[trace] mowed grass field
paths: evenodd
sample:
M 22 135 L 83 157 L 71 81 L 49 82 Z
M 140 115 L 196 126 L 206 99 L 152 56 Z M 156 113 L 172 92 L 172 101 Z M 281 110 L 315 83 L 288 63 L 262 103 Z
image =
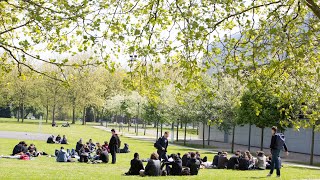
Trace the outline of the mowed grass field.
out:
M 29 161 L 25 161 L 13 159 L 8 159 L 0 158 L 0 179 L 88 179 L 173 179 L 197 179 L 201 180 L 216 179 L 271 179 L 276 178 L 265 178 L 269 171 L 239 171 L 227 170 L 205 169 L 201 169 L 198 176 L 164 177 L 155 177 L 123 176 L 124 173 L 128 171 L 134 151 L 140 153 L 140 158 L 144 159 L 148 158 L 152 152 L 156 151 L 152 142 L 142 141 L 121 137 L 122 143 L 128 143 L 130 146 L 131 153 L 117 155 L 117 164 L 89 164 L 74 162 L 76 163 L 57 163 L 53 157 L 39 157 Z M 61 127 L 53 128 L 48 124 L 44 124 L 40 127 L 36 121 L 28 122 L 28 119 L 24 124 L 15 122 L 15 120 L 5 119 L 0 119 L 0 131 L 35 132 L 39 132 L 47 134 L 60 135 L 66 134 L 70 144 L 63 146 L 67 149 L 74 148 L 77 141 L 81 138 L 86 141 L 92 138 L 94 142 L 102 142 L 110 139 L 111 133 L 94 128 L 89 125 L 85 126 L 79 125 L 73 125 L 69 128 L 63 128 Z M 285 165 L 282 169 L 282 175 L 281 179 L 320 179 L 320 170 L 314 170 L 302 168 L 292 167 Z M 7 155 L 11 154 L 13 148 L 21 139 L 0 139 L 0 155 Z M 28 144 L 32 143 L 36 144 L 38 150 L 53 154 L 55 149 L 59 149 L 62 145 L 54 144 L 48 144 L 44 141 L 30 140 L 26 140 Z M 175 153 L 179 152 L 182 154 L 189 151 L 194 151 L 191 149 L 178 146 L 169 146 L 169 153 Z M 214 153 L 201 151 L 202 157 L 207 156 L 209 160 L 212 160 Z

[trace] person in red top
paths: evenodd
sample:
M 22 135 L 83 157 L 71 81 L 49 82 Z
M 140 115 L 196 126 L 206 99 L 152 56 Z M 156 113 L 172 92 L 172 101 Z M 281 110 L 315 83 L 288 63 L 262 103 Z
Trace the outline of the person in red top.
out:
M 109 145 L 107 141 L 104 141 L 104 144 L 102 146 L 102 151 L 108 151 L 109 154 L 110 152 Z

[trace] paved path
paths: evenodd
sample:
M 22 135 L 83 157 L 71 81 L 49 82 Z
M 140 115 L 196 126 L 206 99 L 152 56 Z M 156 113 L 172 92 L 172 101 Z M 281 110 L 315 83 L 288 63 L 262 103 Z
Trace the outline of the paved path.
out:
M 214 146 L 218 148 L 210 149 L 204 149 L 192 148 L 179 145 L 175 144 L 173 145 L 177 146 L 190 149 L 194 149 L 196 151 L 203 150 L 209 152 L 216 153 L 217 151 L 229 149 L 231 148 L 227 146 L 228 143 L 223 143 L 213 142 L 215 143 Z M 129 138 L 142 140 L 145 141 L 154 142 L 155 140 L 154 136 L 148 136 L 148 134 L 145 136 L 142 135 L 138 136 L 137 136 L 132 133 L 124 132 L 120 132 L 119 134 Z M 299 164 L 291 162 L 288 162 L 289 159 L 286 159 L 286 157 L 283 157 L 283 161 L 285 165 L 286 164 L 292 166 L 303 168 L 315 169 L 320 170 L 320 167 L 315 166 L 311 166 L 307 165 Z M 290 153 L 289 157 L 290 161 L 305 162 L 303 161 L 299 161 L 302 159 L 307 155 L 296 153 Z M 94 128 L 97 128 L 102 130 L 109 131 L 112 129 L 101 126 L 94 126 Z M 235 145 L 235 149 L 246 149 L 247 147 L 248 146 Z M 253 152 L 254 152 L 261 149 L 258 148 L 254 148 L 254 147 L 250 150 Z M 313 162 L 320 162 L 316 160 L 318 160 L 319 156 L 315 156 L 315 161 Z M 200 141 L 202 145 L 202 140 L 195 140 L 195 142 L 196 142 Z M 192 143 L 194 141 L 192 140 L 193 141 L 188 141 L 188 143 Z M 265 152 L 270 151 L 265 149 Z
M 10 139 L 25 140 L 47 140 L 47 138 L 51 135 L 49 134 L 37 133 L 23 132 L 7 131 L 0 131 L 0 138 Z

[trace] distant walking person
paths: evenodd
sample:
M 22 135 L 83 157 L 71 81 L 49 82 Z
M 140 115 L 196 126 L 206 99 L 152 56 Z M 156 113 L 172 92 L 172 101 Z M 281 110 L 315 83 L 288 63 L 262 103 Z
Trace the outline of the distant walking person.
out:
M 277 133 L 277 127 L 273 126 L 272 129 L 272 135 L 270 147 L 272 156 L 271 166 L 270 173 L 267 175 L 270 176 L 273 174 L 274 168 L 276 169 L 277 177 L 280 177 L 280 161 L 279 163 L 280 155 L 280 151 L 284 148 L 288 156 L 288 150 L 285 142 L 285 138 L 283 134 L 281 133 Z
M 166 153 L 167 153 L 168 142 L 169 132 L 165 132 L 163 136 L 157 140 L 157 141 L 154 146 L 155 146 L 156 149 L 157 147 L 157 152 L 159 156 L 159 160 L 164 160 L 166 163 L 168 160 L 168 158 Z
M 112 156 L 112 164 L 115 164 L 116 162 L 116 154 L 120 145 L 120 140 L 114 129 L 112 129 L 111 132 L 112 132 L 112 136 L 109 143 L 110 152 Z

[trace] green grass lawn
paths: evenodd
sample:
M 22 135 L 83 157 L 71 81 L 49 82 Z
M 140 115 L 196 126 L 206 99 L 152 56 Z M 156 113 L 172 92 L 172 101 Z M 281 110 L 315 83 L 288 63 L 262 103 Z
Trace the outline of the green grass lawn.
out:
M 76 162 L 74 163 L 59 163 L 55 162 L 55 158 L 43 157 L 39 157 L 29 161 L 24 161 L 12 159 L 0 159 L 0 179 L 149 179 L 149 177 L 142 177 L 134 176 L 132 177 L 122 176 L 127 171 L 134 152 L 139 152 L 142 159 L 148 158 L 151 153 L 155 151 L 152 142 L 142 141 L 121 137 L 121 142 L 130 144 L 131 153 L 127 154 L 118 154 L 117 159 L 117 164 L 85 164 Z M 56 135 L 58 134 L 62 135 L 65 134 L 71 144 L 64 147 L 67 148 L 73 148 L 80 137 L 87 141 L 90 137 L 96 142 L 102 142 L 110 139 L 110 133 L 89 126 L 73 125 L 69 128 L 53 128 L 48 124 L 43 124 L 40 129 L 37 123 L 31 122 L 23 124 L 11 121 L 7 121 L 0 120 L 0 131 L 12 131 L 39 132 Z M 221 170 L 205 169 L 200 171 L 198 176 L 190 177 L 161 177 L 158 179 L 199 179 L 203 180 L 210 179 L 264 179 L 269 171 L 243 171 Z M 315 179 L 320 177 L 320 171 L 301 168 L 291 167 L 285 165 L 282 171 L 282 179 Z M 19 140 L 9 139 L 0 139 L 0 155 L 7 155 L 11 153 L 13 147 L 17 144 Z M 35 143 L 38 149 L 53 155 L 55 149 L 59 149 L 60 145 L 51 144 L 47 144 L 43 141 L 27 141 L 28 144 Z M 169 153 L 175 153 L 179 152 L 182 154 L 192 150 L 187 148 L 183 148 L 179 146 L 169 146 Z M 208 156 L 209 161 L 213 158 L 213 154 L 209 152 L 201 152 L 203 156 Z

